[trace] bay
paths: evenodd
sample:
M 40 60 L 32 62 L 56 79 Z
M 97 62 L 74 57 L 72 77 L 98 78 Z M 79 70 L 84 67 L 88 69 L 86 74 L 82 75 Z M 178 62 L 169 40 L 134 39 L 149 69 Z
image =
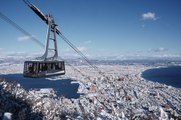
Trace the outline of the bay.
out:
M 148 80 L 154 81 L 155 82 L 164 83 L 164 84 L 179 88 L 181 88 L 181 66 L 168 66 L 170 67 L 159 68 L 149 69 L 143 72 L 141 76 L 145 79 Z

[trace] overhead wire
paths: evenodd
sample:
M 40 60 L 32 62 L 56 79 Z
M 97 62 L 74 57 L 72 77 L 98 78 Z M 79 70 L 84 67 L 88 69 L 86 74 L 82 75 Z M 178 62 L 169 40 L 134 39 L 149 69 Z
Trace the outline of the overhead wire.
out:
M 65 61 L 65 63 L 71 67 L 73 68 L 71 69 L 73 69 L 83 76 L 87 76 L 86 75 L 82 73 L 79 69 L 76 68 L 67 61 L 66 61 L 62 58 L 59 56 L 60 59 L 64 61 Z
M 97 67 L 93 65 L 92 64 L 84 54 L 76 47 L 64 36 L 64 35 L 60 34 L 59 35 L 67 44 L 81 56 L 82 56 L 82 57 L 92 68 L 97 69 Z
M 21 27 L 16 23 L 9 18 L 7 16 L 0 12 L 0 18 L 11 25 L 15 28 L 17 29 L 24 34 L 31 37 L 31 39 L 35 42 L 40 46 L 44 48 L 45 47 L 44 44 L 34 37 L 28 32 Z M 71 48 L 77 52 L 77 54 L 78 54 L 87 62 L 89 66 L 95 70 L 97 70 L 99 74 L 103 75 L 104 77 L 104 73 L 98 69 L 98 67 L 92 64 L 86 56 L 72 43 L 62 34 L 59 32 L 58 34 Z M 79 71 L 81 70 L 79 70 L 74 67 L 73 69 L 77 70 L 77 71 L 83 75 L 84 74 Z M 66 62 L 69 66 L 73 67 L 70 63 Z
M 71 43 L 73 42 L 71 42 L 63 35 L 62 34 L 58 29 L 57 27 L 56 29 L 56 33 L 68 44 L 71 48 L 77 52 L 77 54 L 78 54 L 87 62 L 90 67 L 95 69 L 96 70 L 100 73 L 103 74 L 98 68 L 97 66 L 96 68 L 96 66 L 91 63 L 93 62 L 90 62 L 88 58 L 73 44 Z M 30 9 L 44 21 L 45 21 L 46 24 L 50 23 L 48 22 L 49 20 L 46 15 L 43 14 L 35 5 L 31 3 L 27 0 L 22 0 L 26 3 L 24 4 L 27 4 Z M 50 19 L 52 19 L 52 20 L 54 24 L 54 22 L 52 15 Z M 56 26 L 55 24 L 54 28 Z
M 106 74 L 101 71 L 101 69 L 100 71 L 98 67 L 92 64 L 93 63 L 89 61 L 89 60 L 78 48 L 72 43 L 62 34 L 58 34 L 71 48 L 77 52 L 77 55 L 78 53 L 81 57 L 82 55 L 82 57 L 88 64 L 88 65 L 99 72 L 99 74 L 103 75 Z
M 21 32 L 26 35 L 31 36 L 32 40 L 42 47 L 44 47 L 44 44 L 42 43 L 34 37 L 28 32 L 21 27 L 6 16 L 0 12 L 0 18 L 4 20 L 4 21 L 8 23 L 17 29 Z M 91 65 L 89 66 L 93 66 L 91 67 L 96 69 L 97 71 L 98 69 L 99 74 L 103 76 L 106 74 L 102 72 L 97 68 L 97 67 L 90 62 L 86 56 L 71 43 L 66 37 L 61 34 L 61 35 L 59 34 L 60 37 L 71 47 L 80 55 L 84 58 L 87 63 Z M 67 64 L 82 75 L 83 76 L 88 76 L 84 74 L 79 70 L 70 64 L 69 62 L 65 61 L 66 63 Z M 108 109 L 104 104 L 103 105 Z M 97 100 L 99 101 L 98 98 Z M 88 80 L 90 80 L 89 78 Z
M 74 44 L 73 44 L 63 35 L 62 34 L 58 29 L 57 27 L 56 29 L 56 33 L 68 44 L 71 48 L 77 52 L 77 54 L 78 54 L 87 62 L 89 66 L 97 70 L 98 68 L 92 64 L 84 54 L 78 49 L 77 48 Z M 49 22 L 48 16 L 47 18 L 35 5 L 34 5 L 27 0 L 23 0 L 24 3 L 38 16 L 44 21 L 46 22 L 47 25 Z M 52 15 L 50 19 L 52 19 L 52 20 L 54 24 L 54 22 Z
M 39 45 L 39 46 L 44 48 L 44 44 L 34 37 L 28 32 L 21 27 L 9 18 L 7 16 L 0 12 L 0 18 L 11 25 L 15 28 L 21 32 L 26 35 L 31 36 L 31 39 Z M 85 76 L 85 74 L 84 74 L 79 70 L 71 65 L 68 61 L 66 61 L 60 57 L 61 59 L 65 61 L 67 65 L 68 65 L 78 72 L 83 76 Z
M 42 47 L 44 47 L 44 44 L 42 43 L 34 37 L 28 32 L 21 27 L 13 21 L 7 17 L 7 16 L 0 12 L 0 18 L 6 22 L 10 24 L 15 28 L 17 29 L 24 34 L 30 37 L 31 37 L 32 40 Z

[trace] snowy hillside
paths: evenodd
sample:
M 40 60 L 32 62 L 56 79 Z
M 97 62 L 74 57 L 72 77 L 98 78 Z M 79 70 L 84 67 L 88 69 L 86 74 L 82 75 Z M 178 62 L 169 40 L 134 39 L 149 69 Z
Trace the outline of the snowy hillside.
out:
M 98 66 L 103 73 L 100 74 L 99 72 L 92 69 L 85 65 L 77 65 L 76 68 L 80 70 L 81 74 L 70 66 L 66 66 L 66 75 L 51 78 L 35 79 L 22 78 L 23 64 L 3 63 L 0 66 L 1 81 L 0 83 L 1 93 L 1 97 L 6 92 L 13 96 L 13 101 L 12 98 L 6 97 L 0 98 L 1 101 L 5 101 L 10 98 L 12 106 L 15 104 L 23 104 L 22 100 L 28 105 L 27 109 L 19 109 L 19 111 L 13 111 L 15 110 L 8 111 L 9 103 L 5 102 L 0 106 L 4 108 L 3 112 L 10 112 L 17 118 L 23 117 L 27 119 L 29 115 L 31 117 L 37 116 L 46 119 L 52 119 L 57 120 L 61 118 L 64 119 L 111 119 L 119 119 L 123 120 L 128 119 L 165 119 L 165 120 L 173 118 L 174 119 L 181 119 L 181 89 L 176 88 L 162 84 L 157 83 L 145 80 L 140 77 L 141 72 L 153 66 L 149 66 L 140 64 L 130 64 L 120 65 L 116 64 L 109 65 L 103 64 Z M 79 95 L 77 96 L 67 96 L 68 92 Z M 21 99 L 22 101 L 17 103 L 17 99 Z M 62 81 L 70 80 L 71 81 L 68 83 Z M 27 115 L 27 110 L 32 111 Z M 16 81 L 15 85 L 12 85 L 13 81 Z M 75 85 L 77 85 L 77 88 L 71 88 Z M 28 83 L 29 87 L 28 89 L 26 83 Z M 18 116 L 16 115 L 21 113 L 22 115 Z M 46 83 L 49 85 L 41 85 Z M 40 114 L 34 114 L 32 113 L 42 113 Z M 56 87 L 60 85 L 60 88 Z M 7 79 L 2 79 L 5 77 Z

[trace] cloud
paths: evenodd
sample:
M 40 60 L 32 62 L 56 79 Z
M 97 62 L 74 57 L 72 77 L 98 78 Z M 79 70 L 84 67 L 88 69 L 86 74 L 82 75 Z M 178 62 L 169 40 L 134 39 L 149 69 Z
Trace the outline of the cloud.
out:
M 144 54 L 144 55 L 139 54 L 135 55 L 131 55 L 123 54 L 116 55 L 102 56 L 95 57 L 95 59 L 110 60 L 170 60 L 168 59 L 173 60 L 181 60 L 181 55 L 177 54 L 165 54 L 159 53 L 161 54 L 152 55 L 154 54 L 148 55 Z
M 150 52 L 162 52 L 170 50 L 168 48 L 160 47 L 159 48 L 153 49 L 149 49 Z
M 81 47 L 77 47 L 78 50 L 82 52 L 86 52 L 88 49 L 86 47 L 82 46 Z M 64 51 L 66 52 L 73 52 L 75 51 L 71 48 L 69 48 Z
M 89 44 L 93 42 L 90 40 L 86 41 L 85 40 L 84 44 Z
M 180 58 L 181 56 L 177 54 L 161 54 L 163 55 L 158 55 L 154 57 L 167 58 Z
M 82 52 L 84 52 L 88 50 L 86 47 L 82 46 L 81 47 L 77 47 L 78 50 Z M 67 48 L 66 50 L 65 48 L 65 52 L 73 52 L 75 51 L 71 48 Z
M 73 50 L 74 49 L 69 48 L 67 49 L 66 49 L 63 51 L 62 52 L 61 56 L 63 56 L 63 58 L 71 59 L 74 58 L 83 58 L 78 54 Z M 83 46 L 79 47 L 77 47 L 78 50 L 82 52 L 85 56 L 90 57 L 91 56 L 88 52 L 88 48 L 87 48 Z
M 84 52 L 88 50 L 87 48 L 82 46 L 83 47 L 76 47 L 82 52 Z
M 21 36 L 17 38 L 17 41 L 23 42 L 21 41 L 27 41 L 31 39 L 33 37 L 31 36 Z
M 66 58 L 73 58 L 71 57 L 76 58 L 82 57 L 76 53 L 72 48 L 68 48 L 63 51 L 62 52 L 62 56 Z M 88 53 L 88 49 L 86 47 L 82 46 L 81 47 L 77 47 L 78 50 L 82 52 L 85 56 L 89 56 Z
M 157 20 L 158 19 L 155 14 L 156 13 L 150 12 L 146 12 L 148 13 L 143 13 L 142 15 L 142 19 L 145 20 Z

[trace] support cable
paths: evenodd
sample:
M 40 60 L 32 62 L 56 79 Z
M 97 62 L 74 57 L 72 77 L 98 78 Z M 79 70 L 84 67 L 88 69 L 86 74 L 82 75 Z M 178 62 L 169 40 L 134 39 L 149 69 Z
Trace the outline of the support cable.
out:
M 44 48 L 44 44 L 42 43 L 34 37 L 28 32 L 21 27 L 10 19 L 6 16 L 0 12 L 0 18 L 6 22 L 10 24 L 15 28 L 17 29 L 24 34 L 31 37 L 33 41 L 37 43 L 39 45 Z
M 0 12 L 0 18 L 11 25 L 15 28 L 21 32 L 26 35 L 31 36 L 32 40 L 37 43 L 40 47 L 44 48 L 44 44 L 34 37 L 28 32 L 21 27 L 6 16 Z M 68 66 L 69 65 L 71 67 L 83 76 L 87 76 L 81 72 L 81 71 L 74 67 L 68 62 L 64 60 Z M 60 58 L 63 60 L 61 57 Z
M 77 52 L 77 55 L 78 53 L 81 57 L 82 55 L 82 57 L 89 65 L 91 67 L 99 72 L 99 74 L 103 75 L 103 77 L 105 73 L 104 73 L 100 70 L 99 70 L 97 66 L 93 65 L 85 55 L 73 44 L 63 35 L 62 34 L 58 34 L 71 48 Z
M 0 18 L 14 27 L 24 34 L 28 36 L 31 36 L 32 40 L 35 42 L 40 46 L 44 48 L 44 44 L 42 43 L 38 40 L 25 30 L 21 27 L 6 16 L 0 12 Z M 96 66 L 91 63 L 86 56 L 71 43 L 66 37 L 61 34 L 57 34 L 71 47 L 80 55 L 81 55 L 90 66 L 95 69 L 98 70 L 100 75 L 105 76 L 105 74 L 99 70 Z M 73 66 L 68 62 L 65 63 L 67 64 L 83 76 L 87 76 L 84 74 L 79 70 Z M 104 104 L 97 99 L 102 105 L 104 105 L 105 108 L 108 109 Z M 90 80 L 89 78 L 88 80 Z
M 0 18 L 11 25 L 18 30 L 24 34 L 28 36 L 31 36 L 32 40 L 37 43 L 37 44 L 43 48 L 45 47 L 44 44 L 34 37 L 28 32 L 21 27 L 5 15 L 4 14 L 0 12 Z M 100 74 L 104 76 L 104 73 L 99 70 L 98 67 L 97 67 L 91 63 L 85 55 L 74 45 L 63 35 L 60 33 L 58 35 L 74 50 L 81 56 L 82 56 L 82 57 L 89 65 L 91 67 L 98 71 L 99 73 Z M 69 66 L 73 67 L 74 70 L 78 71 L 81 75 L 86 76 L 82 74 L 84 73 L 79 72 L 81 71 L 77 69 L 68 63 L 66 62 Z

